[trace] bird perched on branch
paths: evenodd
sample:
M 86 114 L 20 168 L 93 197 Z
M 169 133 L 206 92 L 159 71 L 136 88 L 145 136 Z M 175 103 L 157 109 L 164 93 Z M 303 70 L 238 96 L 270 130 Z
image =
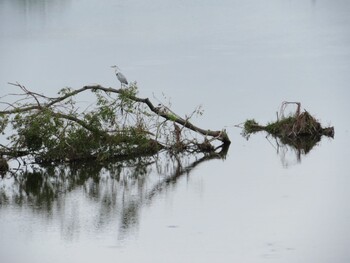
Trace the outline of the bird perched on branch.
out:
M 128 85 L 128 82 L 125 76 L 121 73 L 119 68 L 115 65 L 110 67 L 115 69 L 115 73 L 117 77 L 121 84 L 121 88 L 122 88 L 124 83 L 124 85 Z

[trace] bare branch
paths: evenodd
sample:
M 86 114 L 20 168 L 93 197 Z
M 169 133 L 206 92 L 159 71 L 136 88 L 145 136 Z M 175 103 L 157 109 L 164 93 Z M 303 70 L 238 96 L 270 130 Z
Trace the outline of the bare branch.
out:
M 36 96 L 37 94 L 30 91 L 26 89 L 24 85 L 22 85 L 17 82 L 15 83 L 17 84 L 11 83 L 7 83 L 11 85 L 17 86 L 22 89 L 25 93 L 34 98 L 34 99 L 37 103 L 40 108 L 41 108 L 40 102 L 39 101 Z

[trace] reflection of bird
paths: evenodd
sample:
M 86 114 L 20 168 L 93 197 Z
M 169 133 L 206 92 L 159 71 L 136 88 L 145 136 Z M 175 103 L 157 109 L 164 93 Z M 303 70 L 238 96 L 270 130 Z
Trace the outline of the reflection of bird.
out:
M 6 159 L 2 157 L 2 154 L 0 157 L 0 175 L 3 177 L 9 169 L 9 166 Z
M 121 89 L 123 85 L 123 84 L 128 85 L 128 82 L 125 76 L 121 73 L 119 68 L 115 65 L 113 66 L 111 66 L 111 68 L 115 68 L 115 73 L 118 79 L 121 83 Z

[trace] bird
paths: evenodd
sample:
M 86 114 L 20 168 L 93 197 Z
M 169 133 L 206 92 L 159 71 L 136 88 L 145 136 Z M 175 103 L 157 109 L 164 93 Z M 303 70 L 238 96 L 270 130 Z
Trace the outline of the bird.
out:
M 119 68 L 115 65 L 110 67 L 115 69 L 115 73 L 117 77 L 121 84 L 121 88 L 122 88 L 124 83 L 124 85 L 128 85 L 128 82 L 125 76 L 121 73 Z

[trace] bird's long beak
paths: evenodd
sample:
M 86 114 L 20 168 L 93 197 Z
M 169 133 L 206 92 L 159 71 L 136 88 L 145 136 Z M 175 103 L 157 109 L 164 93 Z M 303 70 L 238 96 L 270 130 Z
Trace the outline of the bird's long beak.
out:
M 118 71 L 120 71 L 119 67 L 115 65 L 111 66 L 111 68 L 113 68 L 117 70 Z

